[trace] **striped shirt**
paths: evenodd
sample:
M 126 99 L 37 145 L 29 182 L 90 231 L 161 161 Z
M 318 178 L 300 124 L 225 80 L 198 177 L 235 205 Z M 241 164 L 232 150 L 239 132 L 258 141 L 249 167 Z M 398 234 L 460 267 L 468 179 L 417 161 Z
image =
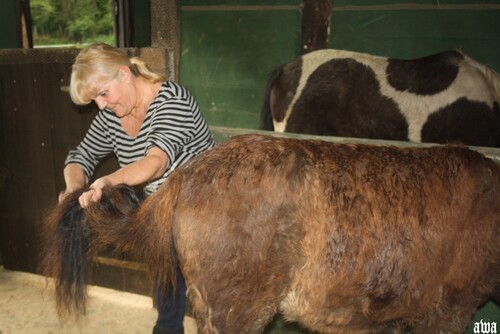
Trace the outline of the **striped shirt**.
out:
M 155 146 L 163 150 L 169 156 L 169 164 L 163 176 L 145 185 L 144 191 L 149 195 L 156 191 L 174 169 L 196 155 L 216 145 L 216 142 L 209 130 L 208 126 L 199 109 L 197 102 L 187 89 L 178 84 L 171 81 L 166 81 L 162 85 L 157 96 L 149 107 L 139 133 L 136 137 L 130 137 L 123 129 L 119 119 L 112 111 L 105 109 L 99 111 L 83 140 L 77 147 L 69 152 L 65 164 L 73 163 L 78 164 L 84 171 L 88 181 L 91 178 L 97 165 L 101 159 L 113 152 L 117 157 L 120 167 L 130 164 L 144 157 L 150 148 Z

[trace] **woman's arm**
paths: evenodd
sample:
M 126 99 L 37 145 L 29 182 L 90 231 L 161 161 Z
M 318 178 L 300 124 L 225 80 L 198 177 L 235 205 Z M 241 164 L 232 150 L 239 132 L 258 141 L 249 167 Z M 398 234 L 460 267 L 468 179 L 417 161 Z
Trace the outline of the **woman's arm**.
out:
M 136 185 L 157 179 L 163 175 L 167 168 L 169 159 L 166 153 L 157 147 L 151 147 L 146 156 L 140 159 L 135 162 L 121 168 L 115 172 L 107 176 L 108 179 L 111 185 L 115 185 L 123 183 L 130 185 Z
M 82 168 L 78 165 L 74 163 L 68 163 L 64 169 L 63 173 L 66 186 L 66 189 L 60 192 L 58 199 L 60 204 L 65 197 L 72 192 L 82 187 L 86 184 L 86 177 L 84 172 Z
M 166 153 L 157 147 L 151 147 L 146 156 L 130 164 L 119 169 L 115 172 L 100 178 L 90 185 L 91 190 L 82 194 L 79 199 L 80 205 L 85 208 L 90 202 L 99 200 L 102 194 L 102 188 L 107 185 L 112 186 L 119 184 L 137 185 L 154 180 L 162 176 L 165 172 L 168 166 L 169 159 Z

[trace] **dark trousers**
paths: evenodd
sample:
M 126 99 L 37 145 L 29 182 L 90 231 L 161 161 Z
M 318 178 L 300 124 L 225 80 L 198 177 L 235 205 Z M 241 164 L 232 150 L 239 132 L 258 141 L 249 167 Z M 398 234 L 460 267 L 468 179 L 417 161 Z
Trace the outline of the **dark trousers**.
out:
M 158 318 L 152 334 L 180 334 L 184 333 L 183 321 L 186 307 L 186 288 L 184 279 L 178 267 L 177 269 L 177 287 L 175 295 L 172 287 L 168 287 L 168 292 L 166 298 L 161 296 L 160 289 L 156 288 L 156 297 L 158 313 Z

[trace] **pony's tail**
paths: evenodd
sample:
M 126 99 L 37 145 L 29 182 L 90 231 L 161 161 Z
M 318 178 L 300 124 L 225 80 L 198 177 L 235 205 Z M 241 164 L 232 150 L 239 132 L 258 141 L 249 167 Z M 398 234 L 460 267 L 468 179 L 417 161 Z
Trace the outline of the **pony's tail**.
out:
M 100 201 L 91 205 L 85 210 L 79 205 L 78 198 L 86 189 L 76 191 L 69 195 L 49 213 L 43 227 L 42 240 L 43 253 L 40 263 L 40 272 L 44 275 L 55 279 L 55 291 L 57 310 L 60 317 L 64 318 L 71 315 L 85 314 L 87 295 L 86 287 L 88 283 L 92 267 L 92 257 L 100 250 L 107 246 L 112 245 L 117 239 L 121 250 L 134 246 L 126 227 L 144 198 L 140 193 L 128 186 L 116 186 L 118 187 L 104 189 L 102 197 Z M 127 236 L 124 241 L 120 239 Z
M 174 172 L 169 177 L 164 183 L 161 188 L 152 195 L 143 204 L 137 212 L 134 219 L 137 224 L 142 226 L 141 231 L 150 241 L 144 244 L 139 256 L 148 262 L 152 277 L 163 297 L 166 297 L 168 289 L 173 289 L 174 296 L 176 295 L 177 283 L 177 275 L 179 264 L 175 241 L 175 234 L 174 230 L 176 217 L 175 212 L 178 203 L 178 199 L 182 186 L 183 174 Z
M 61 204 L 54 208 L 45 221 L 43 228 L 43 252 L 40 264 L 40 272 L 44 275 L 55 279 L 55 290 L 57 310 L 61 318 L 73 314 L 85 313 L 86 295 L 86 290 L 85 286 L 89 272 L 92 255 L 89 247 L 90 241 L 90 233 L 84 211 L 79 205 L 78 198 L 84 190 L 79 190 L 69 195 Z

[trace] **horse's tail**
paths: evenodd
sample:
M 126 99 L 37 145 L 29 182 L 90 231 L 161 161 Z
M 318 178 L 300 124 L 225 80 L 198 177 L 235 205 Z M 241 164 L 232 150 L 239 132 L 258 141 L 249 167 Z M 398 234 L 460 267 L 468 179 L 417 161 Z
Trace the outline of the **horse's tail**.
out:
M 138 241 L 133 234 L 133 223 L 134 213 L 144 199 L 143 194 L 130 187 L 121 185 L 116 187 L 104 189 L 101 200 L 84 210 L 79 205 L 78 198 L 86 189 L 78 190 L 70 195 L 50 212 L 45 221 L 42 238 L 43 250 L 40 266 L 41 273 L 55 279 L 55 291 L 58 314 L 63 317 L 73 314 L 85 313 L 86 297 L 86 286 L 92 266 L 92 259 L 94 254 L 105 246 L 114 245 L 120 250 L 135 250 Z
M 273 117 L 271 109 L 271 105 L 272 99 L 271 95 L 273 86 L 278 78 L 282 75 L 282 66 L 276 68 L 270 73 L 265 86 L 260 121 L 260 129 L 263 130 L 274 131 Z

